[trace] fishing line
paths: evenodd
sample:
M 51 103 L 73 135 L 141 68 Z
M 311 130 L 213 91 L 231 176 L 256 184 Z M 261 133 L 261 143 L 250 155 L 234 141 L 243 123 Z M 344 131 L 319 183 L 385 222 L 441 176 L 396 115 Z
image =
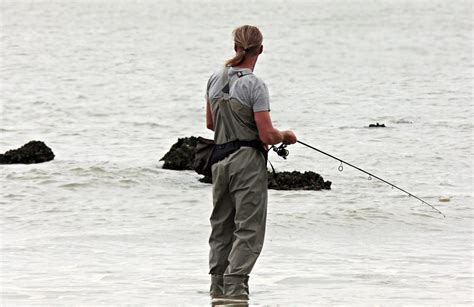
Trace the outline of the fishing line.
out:
M 377 176 L 358 167 L 341 159 L 314 147 L 298 140 L 297 142 L 309 148 L 321 153 L 334 159 L 340 162 L 338 169 L 341 173 L 344 169 L 344 164 L 356 169 L 368 175 L 368 180 L 372 180 L 373 177 L 387 184 L 393 188 L 395 188 L 405 193 L 410 197 L 412 197 L 418 200 L 423 204 L 427 205 L 440 214 L 445 218 L 446 217 L 442 212 L 432 205 L 426 201 L 415 195 L 403 189 L 392 183 Z M 282 145 L 276 150 L 277 154 L 286 158 L 288 154 L 288 150 L 285 149 L 286 145 Z

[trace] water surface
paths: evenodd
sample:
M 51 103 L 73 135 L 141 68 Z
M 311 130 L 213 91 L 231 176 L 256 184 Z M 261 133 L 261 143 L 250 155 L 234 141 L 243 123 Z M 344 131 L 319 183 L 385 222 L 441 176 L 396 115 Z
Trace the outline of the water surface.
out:
M 266 243 L 250 279 L 251 305 L 471 305 L 473 301 L 473 199 L 472 4 L 468 1 L 252 1 L 248 2 L 196 1 L 8 1 L 2 1 L 2 59 L 0 69 L 2 116 L 0 147 L 2 152 L 36 139 L 45 141 L 57 155 L 52 163 L 1 166 L 1 289 L 3 305 L 113 305 L 122 304 L 153 305 L 208 305 L 207 246 L 212 187 L 198 182 L 196 173 L 163 170 L 159 161 L 178 137 L 195 135 L 212 136 L 204 126 L 204 91 L 208 76 L 232 54 L 231 30 L 242 23 L 258 24 L 264 35 L 264 51 L 254 72 L 265 80 L 270 90 L 274 126 L 294 129 L 301 140 L 386 178 L 433 204 L 447 215 L 445 219 L 417 201 L 348 167 L 340 174 L 338 162 L 298 145 L 291 146 L 288 161 L 270 156 L 277 170 L 313 170 L 334 183 L 330 192 L 270 191 Z M 386 123 L 386 129 L 367 129 L 369 123 Z

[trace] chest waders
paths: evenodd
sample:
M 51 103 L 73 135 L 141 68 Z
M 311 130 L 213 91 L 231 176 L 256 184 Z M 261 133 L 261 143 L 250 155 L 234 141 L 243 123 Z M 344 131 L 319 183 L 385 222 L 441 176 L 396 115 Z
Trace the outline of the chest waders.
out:
M 209 241 L 210 247 L 209 263 L 211 278 L 211 296 L 216 297 L 248 298 L 248 277 L 262 249 L 265 231 L 267 206 L 267 181 L 266 158 L 257 147 L 243 144 L 224 158 L 212 165 L 213 191 L 213 209 L 210 219 L 212 229 Z M 229 82 L 228 72 L 230 68 L 226 68 L 223 73 L 222 92 L 218 97 L 210 101 L 215 134 L 214 139 L 216 144 L 221 144 L 223 148 L 239 141 L 255 142 L 259 140 L 258 130 L 255 122 L 252 108 L 241 103 L 228 94 L 234 82 Z M 243 77 L 251 72 L 238 72 L 238 78 Z

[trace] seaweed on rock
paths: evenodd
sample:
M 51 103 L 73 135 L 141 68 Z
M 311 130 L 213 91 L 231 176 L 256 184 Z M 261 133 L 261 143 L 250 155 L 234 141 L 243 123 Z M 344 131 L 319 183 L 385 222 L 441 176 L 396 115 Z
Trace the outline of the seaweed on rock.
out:
M 178 138 L 178 140 L 171 148 L 159 161 L 164 161 L 163 169 L 179 170 L 193 170 L 194 156 L 194 151 L 197 143 L 198 137 L 186 137 L 184 138 Z
M 287 172 L 283 172 L 269 173 L 269 177 L 268 188 L 278 190 L 322 190 L 324 189 L 329 190 L 331 186 L 331 181 L 324 181 L 323 177 L 315 172 L 309 171 L 302 173 L 298 171 Z

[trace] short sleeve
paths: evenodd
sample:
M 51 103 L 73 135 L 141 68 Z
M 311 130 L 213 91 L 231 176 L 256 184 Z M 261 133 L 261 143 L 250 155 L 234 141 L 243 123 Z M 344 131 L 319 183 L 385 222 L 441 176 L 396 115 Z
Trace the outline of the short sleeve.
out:
M 257 81 L 260 81 L 256 83 L 253 91 L 252 92 L 252 98 L 253 104 L 252 108 L 254 112 L 269 111 L 270 111 L 270 105 L 268 88 L 264 82 L 260 80 Z

